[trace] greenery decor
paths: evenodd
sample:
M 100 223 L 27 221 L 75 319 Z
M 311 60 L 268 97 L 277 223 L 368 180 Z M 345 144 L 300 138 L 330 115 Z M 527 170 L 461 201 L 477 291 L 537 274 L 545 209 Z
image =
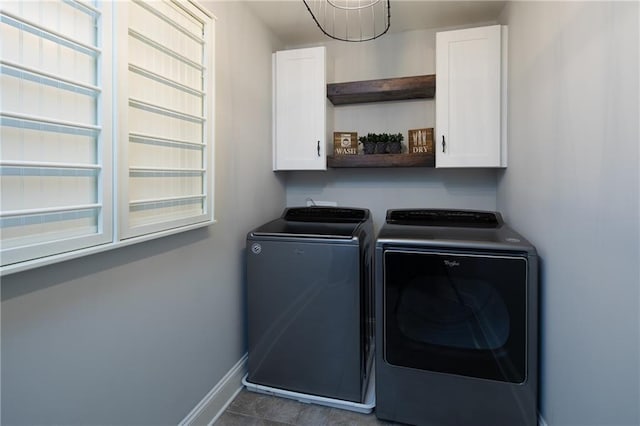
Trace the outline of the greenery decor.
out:
M 363 146 L 363 150 L 364 154 L 373 154 L 375 153 L 377 138 L 378 137 L 374 134 L 370 133 L 366 136 L 359 137 L 359 141 Z
M 369 133 L 365 136 L 359 137 L 359 141 L 363 146 L 363 150 L 364 154 L 374 154 L 397 153 L 402 153 L 402 142 L 404 139 L 402 133 L 394 134 L 383 133 L 379 134 L 373 133 Z
M 387 152 L 387 147 L 389 140 L 389 134 L 385 133 L 381 133 L 383 134 L 380 134 L 376 145 L 376 153 L 379 154 L 383 154 Z
M 394 154 L 401 153 L 402 151 L 402 142 L 404 139 L 402 132 L 397 134 L 393 134 L 389 136 L 389 142 L 387 146 L 387 152 Z

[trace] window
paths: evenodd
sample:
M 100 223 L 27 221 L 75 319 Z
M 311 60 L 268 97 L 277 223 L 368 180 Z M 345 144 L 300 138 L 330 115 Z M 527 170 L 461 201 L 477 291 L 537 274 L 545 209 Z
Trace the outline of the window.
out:
M 212 223 L 213 77 L 213 19 L 194 2 L 161 1 L 98 2 L 94 4 L 73 0 L 35 2 L 3 2 L 0 14 L 0 32 L 3 42 L 0 64 L 0 125 L 1 139 L 0 162 L 0 227 L 2 272 L 12 271 L 94 252 Z
M 211 47 L 206 41 L 209 37 L 206 15 L 196 7 L 186 7 L 186 3 L 145 3 L 138 0 L 123 4 L 122 23 L 127 26 L 118 31 L 128 35 L 121 38 L 119 74 L 122 78 L 119 92 L 128 94 L 120 99 L 119 110 L 123 113 L 119 116 L 120 160 L 120 237 L 126 238 L 163 230 L 209 219 L 211 197 L 208 172 L 211 157 L 208 153 L 211 127 L 207 117 L 211 79 L 207 71 L 211 69 Z
M 105 243 L 112 240 L 111 217 L 111 67 L 108 41 L 111 37 L 109 31 L 110 11 L 108 7 L 97 9 L 78 2 L 4 2 L 0 18 L 2 42 L 1 78 L 1 198 L 2 266 L 8 264 Z

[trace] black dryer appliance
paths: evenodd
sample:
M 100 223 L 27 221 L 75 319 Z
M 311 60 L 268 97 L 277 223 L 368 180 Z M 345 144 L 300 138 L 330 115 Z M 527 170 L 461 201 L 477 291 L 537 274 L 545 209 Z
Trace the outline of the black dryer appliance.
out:
M 389 210 L 376 243 L 376 415 L 383 419 L 421 425 L 537 425 L 538 360 L 538 283 L 536 250 L 527 240 L 505 224 L 499 212 L 420 209 L 416 210 Z

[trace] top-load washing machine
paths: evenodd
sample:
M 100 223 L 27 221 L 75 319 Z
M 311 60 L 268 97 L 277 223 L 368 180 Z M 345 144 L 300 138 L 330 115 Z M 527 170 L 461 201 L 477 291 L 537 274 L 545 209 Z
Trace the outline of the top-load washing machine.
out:
M 390 210 L 376 242 L 376 413 L 379 418 L 417 425 L 537 425 L 538 359 L 538 298 L 537 257 L 535 249 L 527 240 L 504 223 L 498 212 L 435 210 Z
M 247 305 L 248 327 L 248 384 L 362 404 L 364 400 L 373 358 L 373 248 L 375 240 L 370 212 L 366 209 L 327 207 L 294 207 L 285 209 L 281 217 L 263 225 L 250 232 L 247 237 Z

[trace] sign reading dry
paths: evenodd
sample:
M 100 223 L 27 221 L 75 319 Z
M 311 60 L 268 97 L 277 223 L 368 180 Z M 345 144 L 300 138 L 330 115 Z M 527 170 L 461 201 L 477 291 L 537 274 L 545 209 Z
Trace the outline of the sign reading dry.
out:
M 414 129 L 408 131 L 408 146 L 410 154 L 434 154 L 434 149 L 433 128 L 424 128 L 422 129 Z

